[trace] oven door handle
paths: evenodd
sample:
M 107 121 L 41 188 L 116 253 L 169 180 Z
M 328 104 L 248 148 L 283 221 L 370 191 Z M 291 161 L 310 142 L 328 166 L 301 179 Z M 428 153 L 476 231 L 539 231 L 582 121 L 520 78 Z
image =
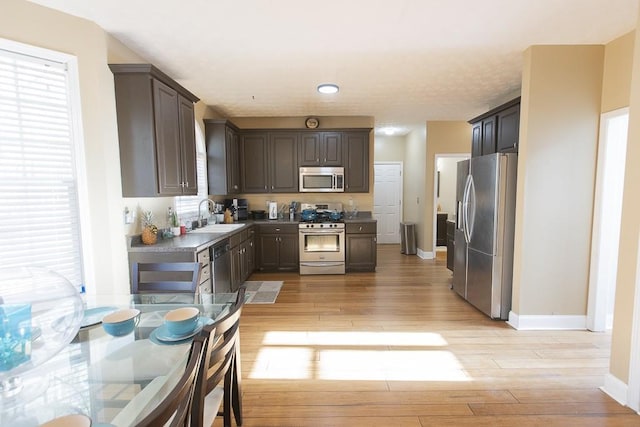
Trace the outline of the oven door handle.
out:
M 324 230 L 313 231 L 307 230 L 300 230 L 301 235 L 302 234 L 307 234 L 311 235 L 311 234 L 315 235 L 332 234 L 344 234 L 344 230 L 342 229 L 326 229 Z

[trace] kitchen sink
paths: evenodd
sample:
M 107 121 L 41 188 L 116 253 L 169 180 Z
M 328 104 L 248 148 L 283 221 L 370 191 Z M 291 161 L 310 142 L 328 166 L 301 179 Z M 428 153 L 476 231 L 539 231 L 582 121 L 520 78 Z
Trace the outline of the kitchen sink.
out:
M 245 226 L 245 224 L 210 224 L 204 227 L 195 229 L 190 232 L 194 233 L 223 233 L 230 232 Z

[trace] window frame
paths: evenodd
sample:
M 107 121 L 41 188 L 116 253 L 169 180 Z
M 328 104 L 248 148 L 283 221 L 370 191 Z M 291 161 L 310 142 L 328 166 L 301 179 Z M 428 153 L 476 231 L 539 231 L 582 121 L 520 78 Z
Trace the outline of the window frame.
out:
M 74 163 L 78 202 L 78 209 L 80 257 L 82 289 L 88 285 L 92 288 L 95 284 L 94 262 L 91 250 L 92 244 L 92 233 L 90 225 L 89 204 L 89 196 L 84 144 L 84 133 L 82 121 L 82 110 L 78 61 L 76 56 L 11 40 L 0 37 L 0 49 L 21 55 L 34 57 L 42 60 L 61 64 L 66 67 L 67 89 L 67 95 L 69 103 L 69 112 L 71 139 L 74 152 Z

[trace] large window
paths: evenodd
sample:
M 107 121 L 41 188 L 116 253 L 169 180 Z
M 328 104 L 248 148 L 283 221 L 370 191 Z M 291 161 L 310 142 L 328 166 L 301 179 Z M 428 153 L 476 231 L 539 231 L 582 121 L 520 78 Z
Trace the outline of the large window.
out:
M 182 221 L 197 219 L 199 203 L 208 197 L 207 168 L 207 157 L 205 140 L 200 127 L 196 122 L 195 129 L 195 134 L 197 157 L 197 181 L 198 189 L 197 196 L 182 196 L 176 197 L 176 211 Z
M 79 289 L 83 284 L 82 254 L 79 215 L 78 182 L 76 176 L 76 156 L 68 64 L 60 60 L 64 56 L 0 39 L 0 236 L 0 267 L 29 266 L 41 266 L 61 274 Z

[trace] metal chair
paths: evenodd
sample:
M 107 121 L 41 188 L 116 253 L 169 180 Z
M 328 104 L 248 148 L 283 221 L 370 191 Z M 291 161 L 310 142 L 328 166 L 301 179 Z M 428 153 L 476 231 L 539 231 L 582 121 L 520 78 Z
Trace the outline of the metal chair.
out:
M 194 400 L 192 412 L 191 427 L 211 426 L 217 416 L 223 416 L 223 426 L 231 427 L 232 410 L 237 425 L 242 426 L 242 401 L 239 339 L 239 325 L 242 308 L 245 300 L 245 289 L 243 285 L 238 291 L 236 302 L 227 315 L 214 323 L 203 328 L 200 335 L 208 338 L 209 345 L 207 357 L 208 361 L 200 371 L 195 389 L 202 394 L 194 396 Z M 222 381 L 223 387 L 218 386 Z M 222 411 L 219 410 L 222 402 Z
M 164 263 L 134 263 L 132 266 L 132 294 L 149 293 L 197 293 L 201 269 L 201 264 L 197 262 L 166 262 Z
M 150 427 L 165 426 L 170 421 L 169 427 L 189 426 L 190 416 L 193 404 L 199 371 L 202 367 L 202 360 L 205 355 L 207 347 L 207 337 L 200 336 L 194 338 L 190 351 L 185 371 L 176 385 L 154 410 L 135 425 L 138 427 Z

